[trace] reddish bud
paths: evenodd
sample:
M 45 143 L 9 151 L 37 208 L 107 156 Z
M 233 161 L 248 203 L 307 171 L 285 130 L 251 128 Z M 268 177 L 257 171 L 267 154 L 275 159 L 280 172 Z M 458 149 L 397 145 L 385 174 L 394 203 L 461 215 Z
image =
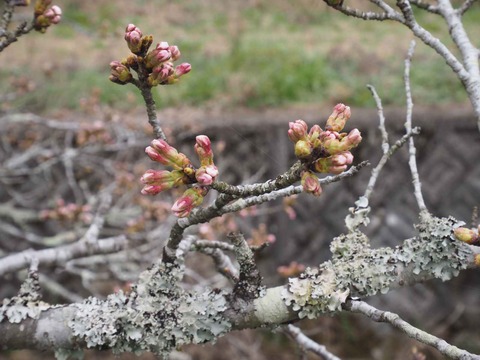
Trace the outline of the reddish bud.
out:
M 326 130 L 334 131 L 338 132 L 342 130 L 345 126 L 346 122 L 351 116 L 351 112 L 350 107 L 340 103 L 335 106 L 332 114 L 328 118 L 326 126 Z
M 321 158 L 316 161 L 313 165 L 314 171 L 320 173 L 328 173 L 339 174 L 343 172 L 347 169 L 347 166 L 351 164 L 353 160 L 353 155 L 348 151 L 344 151 L 346 152 L 339 153 L 326 158 Z
M 295 143 L 300 140 L 305 140 L 305 138 L 307 134 L 308 127 L 306 123 L 302 120 L 299 119 L 294 122 L 289 122 L 289 125 L 288 136 L 291 141 Z
M 132 79 L 132 76 L 127 66 L 123 65 L 121 62 L 117 61 L 113 61 L 110 63 L 111 73 L 111 74 L 109 78 L 112 82 L 115 82 L 120 84 L 124 84 L 128 82 Z
M 195 177 L 197 180 L 199 184 L 206 186 L 211 185 L 215 180 L 218 175 L 218 170 L 216 166 L 214 165 L 209 165 L 207 166 L 201 166 L 195 173 Z
M 188 63 L 182 63 L 175 68 L 175 74 L 176 78 L 178 78 L 190 72 L 191 70 L 191 65 Z
M 129 48 L 134 54 L 138 54 L 141 52 L 142 46 L 142 33 L 140 29 L 133 24 L 129 24 L 126 28 L 124 38 L 126 41 Z
M 214 165 L 213 164 L 213 152 L 211 146 L 211 142 L 207 135 L 200 135 L 196 137 L 196 144 L 194 145 L 194 149 L 199 158 L 200 161 L 202 166 Z
M 176 46 L 171 46 L 167 49 L 170 51 L 171 55 L 172 62 L 173 61 L 175 61 L 179 59 L 181 55 L 181 54 L 178 47 Z
M 188 189 L 183 193 L 182 197 L 177 200 L 174 204 L 171 209 L 177 217 L 184 217 L 188 216 L 193 209 L 201 204 L 208 190 L 204 188 L 200 187 L 193 187 Z
M 181 170 L 190 164 L 189 159 L 183 153 L 179 153 L 175 148 L 169 145 L 165 140 L 155 139 L 151 142 L 151 146 L 147 147 L 145 151 L 150 158 L 154 161 L 158 162 L 164 165 L 169 166 L 177 170 Z
M 362 138 L 360 133 L 358 129 L 354 129 L 346 136 L 338 136 L 335 138 L 331 138 L 330 136 L 323 140 L 323 145 L 326 151 L 332 155 L 347 151 L 357 146 L 361 142 Z
M 57 24 L 60 22 L 62 15 L 62 11 L 60 7 L 56 5 L 53 6 L 45 11 L 44 14 L 45 18 L 47 18 L 50 22 L 52 24 Z
M 313 194 L 315 196 L 320 196 L 322 192 L 322 189 L 320 185 L 319 180 L 317 176 L 311 172 L 307 171 L 305 171 L 302 175 L 301 179 L 301 183 L 305 192 Z

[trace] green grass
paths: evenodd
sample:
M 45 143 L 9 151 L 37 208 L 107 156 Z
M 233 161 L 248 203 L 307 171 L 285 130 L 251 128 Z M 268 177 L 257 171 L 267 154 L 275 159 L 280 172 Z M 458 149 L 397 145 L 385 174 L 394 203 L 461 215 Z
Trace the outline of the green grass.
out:
M 187 10 L 199 14 L 186 18 L 184 23 L 174 24 L 154 34 L 156 40 L 167 40 L 178 45 L 182 52 L 182 60 L 192 63 L 192 71 L 175 86 L 158 87 L 153 93 L 160 107 L 185 105 L 200 106 L 206 103 L 219 103 L 230 106 L 264 107 L 298 103 L 329 103 L 342 101 L 355 106 L 375 106 L 365 85 L 370 83 L 377 88 L 385 105 L 404 106 L 403 62 L 404 54 L 397 52 L 383 54 L 380 48 L 393 42 L 406 48 L 411 37 L 400 24 L 366 22 L 348 18 L 329 9 L 314 12 L 303 6 L 286 13 L 280 6 L 271 8 L 262 3 L 258 8 L 246 7 L 239 16 L 236 24 L 215 9 L 206 9 L 200 3 L 182 2 Z M 15 100 L 13 105 L 21 108 L 40 111 L 58 108 L 78 108 L 81 98 L 88 97 L 94 87 L 99 89 L 101 102 L 122 109 L 132 105 L 124 99 L 136 99 L 138 106 L 143 103 L 134 86 L 119 86 L 108 82 L 108 63 L 73 70 L 59 67 L 50 79 L 46 79 L 35 63 L 28 69 L 7 70 L 0 80 L 0 96 L 12 90 L 7 83 L 9 75 L 17 73 L 28 74 L 37 84 L 37 90 Z M 438 55 L 419 42 L 414 58 L 411 77 L 414 96 L 418 104 L 440 104 L 446 102 L 464 102 L 466 95 L 460 83 Z M 123 30 L 125 14 L 117 16 L 115 7 L 103 3 L 92 16 L 67 2 L 65 22 L 71 26 L 59 26 L 45 36 L 75 41 L 75 37 L 86 28 L 91 39 L 89 51 L 108 52 L 114 40 L 109 40 L 114 33 Z M 419 21 L 435 34 L 445 34 L 446 30 L 437 17 L 418 13 Z M 465 15 L 465 23 L 472 33 L 478 30 L 479 5 Z M 135 13 L 128 18 L 142 24 L 141 16 Z M 67 56 L 60 49 L 55 56 Z M 99 55 L 85 53 L 91 58 Z M 386 38 L 392 34 L 392 40 Z

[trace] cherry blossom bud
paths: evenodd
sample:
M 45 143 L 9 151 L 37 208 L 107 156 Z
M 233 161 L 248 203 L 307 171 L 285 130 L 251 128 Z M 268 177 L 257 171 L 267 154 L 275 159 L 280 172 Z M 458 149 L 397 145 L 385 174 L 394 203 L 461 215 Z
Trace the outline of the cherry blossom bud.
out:
M 182 197 L 177 200 L 173 205 L 171 209 L 177 217 L 184 217 L 188 216 L 193 209 L 201 204 L 208 190 L 204 188 L 200 187 L 193 187 L 188 189 L 183 193 Z
M 326 126 L 326 130 L 334 131 L 339 132 L 344 128 L 346 122 L 351 116 L 351 112 L 350 107 L 340 103 L 335 106 L 332 114 L 328 118 Z
M 118 61 L 113 61 L 110 63 L 111 73 L 109 79 L 113 82 L 121 84 L 125 84 L 131 80 L 132 76 L 127 66 Z
M 172 62 L 166 62 L 157 66 L 153 69 L 151 74 L 148 79 L 149 85 L 151 86 L 155 86 L 159 84 L 168 84 L 169 80 L 169 77 L 171 77 L 174 71 Z
M 175 61 L 179 59 L 181 55 L 181 54 L 178 47 L 176 46 L 171 46 L 167 49 L 170 51 L 171 55 L 172 62 L 173 61 Z
M 145 172 L 140 181 L 146 185 L 142 190 L 142 194 L 147 195 L 155 195 L 162 191 L 164 191 L 183 184 L 183 180 L 184 176 L 183 171 L 179 170 L 170 171 L 164 170 L 159 171 L 150 169 Z
M 133 24 L 129 24 L 126 28 L 125 33 L 124 39 L 125 39 L 129 48 L 134 54 L 138 54 L 141 52 L 142 46 L 142 33 L 140 29 Z
M 307 134 L 308 127 L 305 121 L 299 119 L 294 122 L 289 122 L 289 125 L 288 136 L 291 141 L 295 143 L 300 140 L 305 140 L 305 138 Z
M 169 145 L 165 140 L 155 139 L 151 142 L 151 146 L 147 147 L 145 151 L 152 160 L 160 163 L 167 166 L 170 166 L 177 170 L 181 170 L 189 165 L 190 165 L 190 161 L 183 153 L 179 153 L 175 148 Z
M 301 181 L 301 185 L 302 185 L 305 192 L 313 194 L 315 196 L 320 196 L 322 192 L 322 189 L 320 185 L 319 180 L 317 176 L 311 172 L 307 171 L 306 171 L 302 174 Z
M 152 51 L 148 52 L 145 58 L 145 63 L 148 69 L 151 69 L 171 59 L 172 58 L 172 54 L 170 50 L 170 47 L 167 42 L 160 42 Z
M 476 254 L 474 260 L 474 262 L 476 266 L 480 267 L 480 254 Z
M 175 68 L 175 76 L 178 78 L 190 72 L 191 70 L 191 65 L 188 63 L 182 63 Z
M 348 135 L 343 137 L 339 136 L 333 139 L 329 137 L 325 140 L 323 140 L 323 145 L 325 149 L 328 153 L 333 155 L 342 152 L 347 151 L 357 146 L 361 142 L 362 138 L 359 129 L 353 129 Z
M 201 166 L 195 173 L 195 177 L 197 180 L 199 184 L 206 186 L 211 185 L 215 180 L 218 175 L 218 170 L 216 166 L 214 165 L 208 165 L 206 166 Z
M 344 151 L 346 152 L 339 153 L 326 158 L 321 158 L 315 161 L 313 168 L 315 172 L 322 173 L 328 173 L 339 174 L 343 172 L 347 169 L 347 166 L 351 164 L 353 160 L 353 155 L 348 151 Z
M 202 166 L 214 165 L 213 164 L 213 152 L 211 146 L 211 142 L 207 135 L 200 135 L 196 137 L 196 144 L 194 145 L 194 149 L 199 158 L 200 161 Z
M 60 7 L 56 5 L 55 5 L 48 9 L 44 12 L 44 16 L 49 20 L 51 24 L 57 24 L 60 22 L 62 15 L 62 11 Z
M 296 157 L 300 159 L 304 159 L 310 156 L 312 151 L 312 148 L 308 141 L 300 140 L 295 143 L 295 153 Z
M 456 239 L 466 243 L 474 245 L 480 242 L 478 234 L 475 230 L 467 228 L 460 227 L 455 229 L 454 228 L 454 232 Z

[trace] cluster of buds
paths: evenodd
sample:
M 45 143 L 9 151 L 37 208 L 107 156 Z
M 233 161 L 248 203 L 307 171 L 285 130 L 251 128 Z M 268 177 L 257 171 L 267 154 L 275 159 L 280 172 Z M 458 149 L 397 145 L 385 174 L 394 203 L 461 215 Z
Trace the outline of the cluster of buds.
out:
M 57 24 L 60 22 L 62 15 L 62 11 L 60 7 L 56 5 L 50 6 L 53 0 L 37 0 L 35 4 L 34 11 L 34 29 L 42 33 L 45 33 L 48 27 L 53 24 Z
M 93 217 L 92 216 L 90 206 L 86 205 L 78 205 L 74 203 L 65 203 L 64 199 L 60 199 L 56 201 L 55 208 L 48 210 L 42 210 L 40 213 L 40 218 L 43 220 L 54 220 L 63 222 L 67 222 L 80 221 L 86 224 L 90 223 Z
M 454 232 L 456 239 L 466 243 L 472 245 L 480 246 L 480 237 L 479 235 L 480 231 L 480 227 L 479 225 L 477 229 L 474 229 L 461 227 L 454 229 Z
M 285 278 L 295 277 L 299 275 L 303 272 L 305 271 L 305 265 L 295 262 L 297 261 L 293 261 L 288 265 L 283 265 L 278 267 L 277 269 L 277 273 L 281 276 Z
M 175 202 L 171 209 L 176 216 L 181 217 L 187 217 L 193 209 L 201 204 L 208 191 L 207 186 L 213 183 L 218 175 L 218 170 L 213 161 L 213 154 L 210 139 L 204 135 L 200 135 L 196 137 L 195 151 L 199 158 L 200 162 L 200 168 L 195 168 L 185 154 L 179 152 L 173 147 L 163 140 L 156 139 L 151 142 L 151 146 L 147 147 L 145 151 L 152 160 L 172 168 L 172 170 L 154 170 L 150 169 L 145 172 L 140 180 L 145 185 L 142 190 L 142 194 L 155 195 L 163 191 L 178 187 L 182 185 L 194 185 L 183 193 L 182 197 Z
M 350 150 L 358 145 L 362 140 L 361 135 L 358 129 L 354 129 L 347 134 L 341 132 L 351 115 L 350 107 L 341 104 L 337 104 L 328 119 L 324 131 L 319 125 L 315 125 L 308 129 L 308 125 L 302 120 L 298 120 L 289 123 L 288 137 L 295 145 L 295 153 L 296 157 L 306 164 L 306 169 L 302 173 L 301 178 L 304 191 L 317 196 L 321 194 L 322 190 L 320 186 L 318 178 L 314 173 L 325 173 L 340 174 L 346 170 L 353 160 L 353 156 Z
M 148 86 L 169 85 L 178 82 L 179 78 L 191 70 L 191 65 L 188 63 L 183 63 L 175 67 L 173 62 L 179 59 L 181 54 L 177 46 L 171 46 L 166 42 L 159 42 L 154 49 L 149 52 L 149 49 L 153 42 L 153 37 L 150 35 L 143 35 L 141 30 L 133 24 L 129 24 L 126 28 L 124 37 L 132 54 L 123 61 L 112 61 L 110 64 L 111 74 L 109 79 L 113 82 L 123 85 L 129 83 L 133 78 L 131 71 L 141 72 L 146 81 Z

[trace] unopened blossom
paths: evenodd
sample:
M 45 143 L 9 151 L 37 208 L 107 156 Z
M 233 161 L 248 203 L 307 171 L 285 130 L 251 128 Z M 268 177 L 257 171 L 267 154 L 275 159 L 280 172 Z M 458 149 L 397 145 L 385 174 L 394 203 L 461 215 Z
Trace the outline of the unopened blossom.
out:
M 50 8 L 47 7 L 53 2 L 50 0 L 40 0 L 36 1 L 34 11 L 34 30 L 44 33 L 50 25 L 59 23 L 61 19 L 62 15 L 62 11 L 60 7 L 55 5 Z
M 216 166 L 212 164 L 212 165 L 201 166 L 195 173 L 195 177 L 199 184 L 202 185 L 206 186 L 210 185 L 215 181 L 217 176 L 218 176 L 218 170 Z
M 194 149 L 197 155 L 198 156 L 202 166 L 212 165 L 213 163 L 213 152 L 211 146 L 211 142 L 208 136 L 204 135 L 200 135 L 196 137 L 196 144 L 194 145 Z
M 124 84 L 128 82 L 132 79 L 132 76 L 127 66 L 118 61 L 113 61 L 110 63 L 111 73 L 109 79 L 113 82 L 121 84 Z
M 294 149 L 296 157 L 300 159 L 304 159 L 310 156 L 312 152 L 312 148 L 311 144 L 308 141 L 300 140 L 295 143 L 295 149 Z
M 461 241 L 470 244 L 476 244 L 480 242 L 479 236 L 477 232 L 475 230 L 467 228 L 460 227 L 453 230 L 456 238 Z
M 154 67 L 148 79 L 148 82 L 150 86 L 155 86 L 161 84 L 168 84 L 169 82 L 169 78 L 173 75 L 174 71 L 173 64 L 170 62 L 166 62 Z
M 126 41 L 129 48 L 134 54 L 138 54 L 141 51 L 142 47 L 142 33 L 140 29 L 133 24 L 129 24 L 126 28 L 124 38 Z
M 182 197 L 177 200 L 174 204 L 171 209 L 177 217 L 185 217 L 189 215 L 194 208 L 198 206 L 202 203 L 207 191 L 205 188 L 199 187 L 193 187 L 188 189 L 183 193 Z
M 191 70 L 191 64 L 187 63 L 182 63 L 175 68 L 175 74 L 176 78 L 178 78 L 190 72 Z
M 318 177 L 316 175 L 309 171 L 305 171 L 302 175 L 301 180 L 301 184 L 305 192 L 313 194 L 315 196 L 320 196 L 322 192 L 322 189 L 320 185 Z
M 179 153 L 175 148 L 169 145 L 166 141 L 159 139 L 155 139 L 151 142 L 151 146 L 147 147 L 145 151 L 150 158 L 154 161 L 158 162 L 164 165 L 169 166 L 177 170 L 181 170 L 186 167 L 190 165 L 190 160 L 183 153 Z
M 362 139 L 360 131 L 357 129 L 353 129 L 349 134 L 343 137 L 332 138 L 328 138 L 323 141 L 323 145 L 326 151 L 331 154 L 336 154 L 341 152 L 348 151 L 356 146 L 360 143 Z
M 172 54 L 170 49 L 174 47 L 169 46 L 168 42 L 159 42 L 154 49 L 147 53 L 145 58 L 145 62 L 146 66 L 150 69 L 155 67 L 166 61 L 170 60 L 172 58 Z
M 335 106 L 332 114 L 328 118 L 326 126 L 326 130 L 334 131 L 339 132 L 343 129 L 347 121 L 351 116 L 351 112 L 350 107 L 340 103 Z
M 180 58 L 181 54 L 181 53 L 178 47 L 176 46 L 169 46 L 168 50 L 170 51 L 171 55 L 171 60 L 174 61 L 178 60 Z
M 313 167 L 316 172 L 321 173 L 328 173 L 339 174 L 345 171 L 349 165 L 353 162 L 353 155 L 348 151 L 344 151 L 346 152 L 339 153 L 326 158 L 321 158 L 315 161 Z
M 62 11 L 60 7 L 56 5 L 55 5 L 48 9 L 44 12 L 44 16 L 49 20 L 51 24 L 57 24 L 61 21 L 62 15 Z
M 288 136 L 291 141 L 295 143 L 300 140 L 304 140 L 307 134 L 308 128 L 308 126 L 305 121 L 304 121 L 300 119 L 293 122 L 289 122 L 289 125 Z
M 145 185 L 141 192 L 145 195 L 147 194 L 151 195 L 155 195 L 163 191 L 182 185 L 185 175 L 181 170 L 168 171 L 166 170 L 155 170 L 149 169 L 143 175 L 140 180 Z

